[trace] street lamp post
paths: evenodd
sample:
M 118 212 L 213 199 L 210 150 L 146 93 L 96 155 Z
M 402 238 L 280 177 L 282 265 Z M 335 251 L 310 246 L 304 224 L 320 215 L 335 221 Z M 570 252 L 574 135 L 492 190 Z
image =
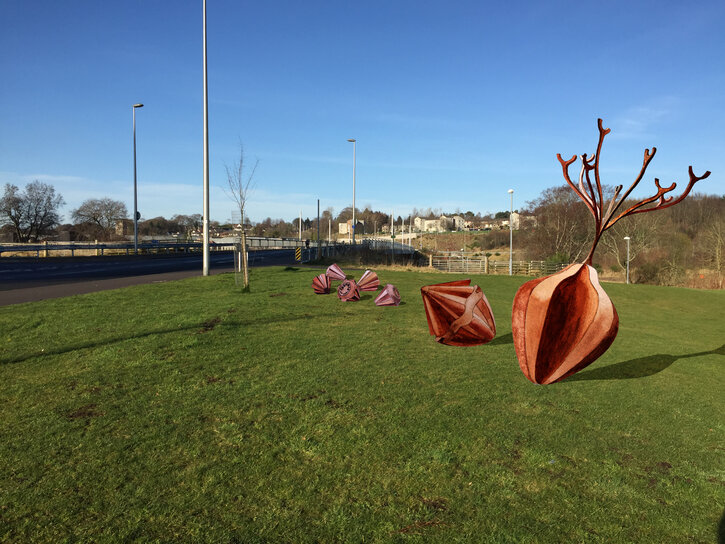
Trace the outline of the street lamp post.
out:
M 626 240 L 627 246 L 627 252 L 626 273 L 626 284 L 630 283 L 629 279 L 630 273 L 630 238 L 631 237 L 627 236 L 623 238 Z
M 352 213 L 352 244 L 355 245 L 355 230 L 356 224 L 355 205 L 355 182 L 356 160 L 356 139 L 349 139 L 346 141 L 353 143 L 353 190 Z
M 513 254 L 512 245 L 513 236 L 512 231 L 512 226 L 513 204 L 513 196 L 514 190 L 509 188 L 508 192 L 511 196 L 511 201 L 509 222 L 510 232 L 510 245 L 509 268 L 509 274 L 511 277 L 513 270 L 513 263 L 512 258 Z
M 136 109 L 143 107 L 143 104 L 137 103 L 132 106 L 133 116 L 133 145 L 134 167 L 134 254 L 137 254 L 138 250 L 138 228 L 137 183 L 137 170 L 136 147 L 136 124 L 135 117 Z
M 210 210 L 209 195 L 209 146 L 208 123 L 208 95 L 207 72 L 207 31 L 206 0 L 203 0 L 203 141 L 203 231 L 203 259 L 202 276 L 209 276 L 209 264 L 210 258 L 209 235 Z

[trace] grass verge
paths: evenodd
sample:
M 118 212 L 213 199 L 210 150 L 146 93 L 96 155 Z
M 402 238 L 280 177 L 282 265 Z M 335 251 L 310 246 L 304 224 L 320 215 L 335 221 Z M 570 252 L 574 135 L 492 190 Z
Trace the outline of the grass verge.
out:
M 454 279 L 444 274 L 380 270 L 381 281 L 397 284 L 404 304 L 396 308 L 376 308 L 371 293 L 355 304 L 313 294 L 310 284 L 318 269 L 252 269 L 250 294 L 241 294 L 232 275 L 212 276 L 0 308 L 0 541 L 10 541 L 420 542 L 714 542 L 724 506 L 723 437 L 724 293 L 649 286 L 604 284 L 620 314 L 620 332 L 614 344 L 595 364 L 562 383 L 544 387 L 530 384 L 519 370 L 511 339 L 510 316 L 512 299 L 524 277 L 472 276 L 490 299 L 498 323 L 498 337 L 486 347 L 455 348 L 439 345 L 429 336 L 419 291 L 421 285 Z

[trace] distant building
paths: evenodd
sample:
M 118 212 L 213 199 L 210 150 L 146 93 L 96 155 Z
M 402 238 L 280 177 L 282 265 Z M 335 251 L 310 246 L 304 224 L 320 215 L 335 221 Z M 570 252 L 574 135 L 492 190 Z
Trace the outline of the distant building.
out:
M 115 228 L 115 234 L 119 236 L 123 236 L 132 235 L 134 232 L 134 221 L 131 219 L 120 219 L 122 220 L 117 220 Z
M 351 235 L 352 231 L 352 220 L 349 220 L 345 222 L 338 223 L 339 235 Z M 356 234 L 359 235 L 364 234 L 365 228 L 365 221 L 357 221 Z

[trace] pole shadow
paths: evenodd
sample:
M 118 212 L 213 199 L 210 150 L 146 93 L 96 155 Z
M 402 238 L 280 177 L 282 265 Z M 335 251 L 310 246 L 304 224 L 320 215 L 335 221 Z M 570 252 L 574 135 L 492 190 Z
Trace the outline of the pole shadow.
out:
M 713 350 L 680 355 L 658 354 L 613 364 L 608 366 L 578 373 L 569 377 L 564 381 L 609 380 L 634 379 L 648 377 L 663 371 L 675 362 L 682 359 L 707 355 L 725 355 L 725 344 Z

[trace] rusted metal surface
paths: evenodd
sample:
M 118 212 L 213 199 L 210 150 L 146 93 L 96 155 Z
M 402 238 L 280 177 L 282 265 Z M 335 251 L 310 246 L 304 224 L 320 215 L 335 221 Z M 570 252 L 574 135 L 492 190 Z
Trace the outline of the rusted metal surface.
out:
M 436 337 L 436 341 L 443 344 L 455 346 L 468 346 L 484 344 L 495 338 L 496 329 L 495 320 L 489 303 L 479 286 L 471 286 L 469 279 L 424 286 L 421 290 L 430 334 Z
M 376 298 L 374 303 L 378 306 L 397 306 L 400 304 L 401 298 L 399 293 L 395 285 L 391 284 L 387 284 Z

